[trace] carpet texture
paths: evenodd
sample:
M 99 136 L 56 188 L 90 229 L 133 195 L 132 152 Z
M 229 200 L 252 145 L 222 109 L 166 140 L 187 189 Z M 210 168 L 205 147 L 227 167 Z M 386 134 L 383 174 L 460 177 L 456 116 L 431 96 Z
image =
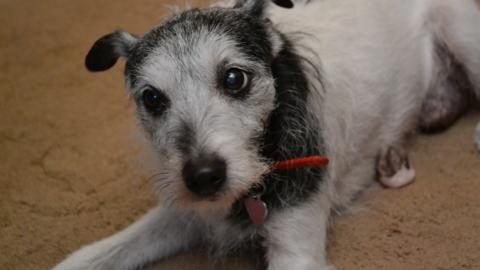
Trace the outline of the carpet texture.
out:
M 174 1 L 147 0 L 139 1 L 87 0 L 79 1 L 46 0 L 38 1 L 16 0 L 0 0 L 0 161 L 0 268 L 7 270 L 49 269 L 71 252 L 86 244 L 110 235 L 130 224 L 155 203 L 147 181 L 149 176 L 141 167 L 142 151 L 132 106 L 123 88 L 122 63 L 107 73 L 89 74 L 83 67 L 84 55 L 97 38 L 120 27 L 134 33 L 143 33 L 167 14 L 165 5 Z M 411 146 L 412 163 L 418 174 L 416 183 L 400 190 L 385 190 L 375 185 L 361 197 L 358 209 L 339 218 L 330 234 L 329 256 L 338 269 L 399 269 L 480 269 L 480 158 L 472 143 L 473 126 L 480 115 L 476 112 L 469 114 L 447 132 L 437 135 L 416 137 Z M 162 261 L 152 269 L 254 269 L 248 257 L 234 256 L 216 265 L 210 264 L 200 250 Z

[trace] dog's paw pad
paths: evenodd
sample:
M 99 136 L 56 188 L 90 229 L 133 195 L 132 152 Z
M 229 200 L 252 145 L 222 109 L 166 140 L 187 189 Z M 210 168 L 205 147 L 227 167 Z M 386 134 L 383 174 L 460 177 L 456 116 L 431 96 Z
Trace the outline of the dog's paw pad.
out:
M 395 175 L 389 177 L 385 176 L 380 176 L 380 179 L 381 183 L 387 187 L 392 188 L 399 188 L 407 185 L 411 183 L 415 180 L 415 176 L 416 174 L 414 169 L 404 166 L 399 170 L 394 174 Z

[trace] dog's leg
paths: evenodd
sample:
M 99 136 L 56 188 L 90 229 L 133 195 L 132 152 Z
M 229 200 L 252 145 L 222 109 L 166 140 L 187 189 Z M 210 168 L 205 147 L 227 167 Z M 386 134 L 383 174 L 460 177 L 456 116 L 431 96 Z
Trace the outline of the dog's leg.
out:
M 118 270 L 137 269 L 145 264 L 153 261 L 173 254 L 181 250 L 186 249 L 200 240 L 199 226 L 199 222 L 196 222 L 190 213 L 185 213 L 161 207 L 152 210 L 138 221 L 122 231 L 112 236 L 82 248 L 72 254 L 52 270 L 108 270 L 113 269 Z
M 470 92 L 470 87 L 469 80 L 463 68 L 448 51 L 446 47 L 442 45 L 438 45 L 437 52 L 437 65 L 440 69 L 434 84 L 427 94 L 422 106 L 422 110 L 419 123 L 420 129 L 425 132 L 434 132 L 443 130 L 449 127 L 461 116 L 466 112 L 469 106 Z
M 409 162 L 407 153 L 403 147 L 393 147 L 391 146 L 381 152 L 378 160 L 377 169 L 379 174 L 379 178 L 382 184 L 388 187 L 393 188 L 398 188 L 409 184 L 414 181 L 415 177 L 415 170 L 411 168 Z
M 266 259 L 269 270 L 319 270 L 334 269 L 327 265 L 326 256 L 326 239 L 327 225 L 330 212 L 330 204 L 325 195 L 323 198 L 318 197 L 313 200 L 292 208 L 283 210 L 279 213 L 273 214 L 266 225 L 266 235 L 265 239 Z
M 480 32 L 478 27 L 480 24 L 480 6 L 478 1 L 460 1 L 436 0 L 430 1 L 432 5 L 430 17 L 431 23 L 434 33 L 436 39 L 447 45 L 449 51 L 454 55 L 456 60 L 462 65 L 471 84 L 471 90 L 480 101 L 480 45 Z M 477 139 L 478 137 L 475 135 L 475 142 L 478 148 Z

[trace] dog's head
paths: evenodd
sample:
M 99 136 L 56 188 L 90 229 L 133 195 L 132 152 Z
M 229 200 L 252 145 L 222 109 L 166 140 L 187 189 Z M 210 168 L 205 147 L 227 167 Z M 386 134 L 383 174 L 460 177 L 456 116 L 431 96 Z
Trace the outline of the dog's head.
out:
M 135 36 L 123 31 L 117 31 L 101 38 L 94 44 L 86 58 L 86 66 L 91 71 L 103 71 L 113 66 L 119 57 L 126 58 L 125 76 L 130 95 L 136 104 L 138 116 L 158 158 L 158 186 L 176 201 L 186 204 L 219 207 L 228 207 L 254 185 L 262 180 L 262 176 L 268 169 L 268 160 L 261 154 L 266 126 L 276 106 L 275 80 L 272 74 L 271 64 L 283 46 L 282 38 L 263 15 L 265 5 L 264 1 L 240 1 L 232 8 L 211 8 L 203 10 L 194 9 L 179 13 L 142 36 Z M 286 6 L 289 1 L 276 1 Z

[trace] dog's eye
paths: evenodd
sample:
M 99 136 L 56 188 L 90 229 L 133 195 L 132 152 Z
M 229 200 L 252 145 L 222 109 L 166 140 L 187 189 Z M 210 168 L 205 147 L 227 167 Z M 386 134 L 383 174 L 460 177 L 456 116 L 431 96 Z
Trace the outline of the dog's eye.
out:
M 227 70 L 224 80 L 224 87 L 229 93 L 230 94 L 235 96 L 239 95 L 244 94 L 248 87 L 250 82 L 249 77 L 246 72 L 236 68 L 232 68 L 232 69 Z
M 159 115 L 163 113 L 165 111 L 169 104 L 169 100 L 168 99 L 163 93 L 156 89 L 152 87 L 147 87 L 142 93 L 142 101 L 146 110 L 155 115 Z

